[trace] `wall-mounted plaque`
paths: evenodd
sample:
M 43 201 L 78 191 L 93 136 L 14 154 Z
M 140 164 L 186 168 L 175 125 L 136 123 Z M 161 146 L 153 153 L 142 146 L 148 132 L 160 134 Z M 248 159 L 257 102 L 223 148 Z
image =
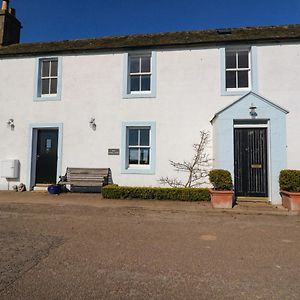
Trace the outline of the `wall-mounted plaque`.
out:
M 108 149 L 108 155 L 120 155 L 120 149 Z

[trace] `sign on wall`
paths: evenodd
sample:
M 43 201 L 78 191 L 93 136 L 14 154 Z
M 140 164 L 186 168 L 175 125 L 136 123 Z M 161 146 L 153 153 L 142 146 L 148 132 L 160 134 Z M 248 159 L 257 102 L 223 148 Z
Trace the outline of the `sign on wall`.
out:
M 108 155 L 120 155 L 120 149 L 108 149 Z

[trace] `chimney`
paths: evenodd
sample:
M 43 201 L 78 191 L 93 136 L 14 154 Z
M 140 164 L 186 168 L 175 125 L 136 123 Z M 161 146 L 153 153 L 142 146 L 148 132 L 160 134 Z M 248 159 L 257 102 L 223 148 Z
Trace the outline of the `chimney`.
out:
M 20 32 L 22 27 L 20 22 L 16 17 L 16 13 L 15 9 L 9 7 L 9 0 L 2 0 L 2 6 L 0 12 L 0 47 L 2 46 L 6 46 L 19 43 L 20 41 Z

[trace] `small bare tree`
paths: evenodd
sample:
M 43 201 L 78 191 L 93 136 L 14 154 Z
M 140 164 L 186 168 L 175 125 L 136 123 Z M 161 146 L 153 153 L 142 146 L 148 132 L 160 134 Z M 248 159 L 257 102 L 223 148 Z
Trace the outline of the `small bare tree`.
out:
M 209 136 L 210 138 L 209 132 L 205 131 L 200 131 L 200 138 L 199 143 L 193 145 L 194 155 L 191 161 L 176 162 L 170 159 L 171 166 L 174 167 L 175 171 L 179 172 L 183 172 L 187 173 L 187 177 L 186 182 L 184 182 L 177 178 L 163 177 L 158 180 L 162 184 L 167 184 L 172 187 L 198 187 L 206 183 L 207 183 L 208 172 L 210 165 L 211 160 L 206 152 L 206 149 L 209 142 Z

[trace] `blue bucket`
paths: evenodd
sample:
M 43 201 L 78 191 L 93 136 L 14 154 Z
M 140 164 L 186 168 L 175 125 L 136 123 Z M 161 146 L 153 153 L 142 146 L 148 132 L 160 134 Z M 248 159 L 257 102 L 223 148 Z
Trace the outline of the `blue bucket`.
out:
M 49 185 L 47 189 L 50 194 L 59 194 L 61 191 L 61 187 L 58 185 Z

